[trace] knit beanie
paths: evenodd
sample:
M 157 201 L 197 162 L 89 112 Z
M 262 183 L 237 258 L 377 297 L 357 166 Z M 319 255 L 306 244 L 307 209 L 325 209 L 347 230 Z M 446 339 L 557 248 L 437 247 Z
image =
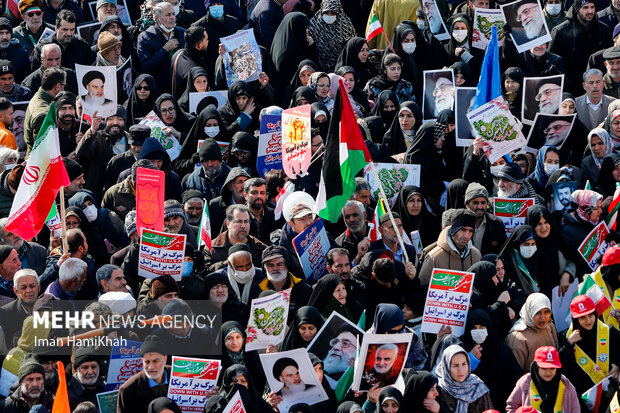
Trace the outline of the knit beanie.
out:
M 485 187 L 478 183 L 473 182 L 468 185 L 465 194 L 465 204 L 474 199 L 480 197 L 484 197 L 489 203 L 489 197 L 488 192 Z
M 165 206 L 164 215 L 164 219 L 168 219 L 169 218 L 178 216 L 183 217 L 185 216 L 183 208 L 181 204 L 177 202 L 173 203 L 175 204 Z
M 157 299 L 161 296 L 171 292 L 179 293 L 179 288 L 174 278 L 169 275 L 163 275 L 153 280 L 151 287 L 151 295 L 153 299 Z
M 458 232 L 461 228 L 467 227 L 475 229 L 476 219 L 475 213 L 469 210 L 465 209 L 459 209 L 458 212 L 454 218 L 452 223 L 448 232 L 449 236 L 452 236 Z
M 98 48 L 101 55 L 104 55 L 118 45 L 122 43 L 116 36 L 111 33 L 107 31 L 102 31 L 98 37 L 97 44 Z
M 0 265 L 4 263 L 4 261 L 8 258 L 10 254 L 13 249 L 13 247 L 6 245 L 0 245 Z
M 27 11 L 34 8 L 34 9 L 38 8 L 41 12 L 42 11 L 44 7 L 43 2 L 42 0 L 20 0 L 18 4 L 18 6 L 19 10 L 22 15 Z
M 69 158 L 65 157 L 63 157 L 63 161 L 70 181 L 72 181 L 79 177 L 79 176 L 84 174 L 84 170 L 82 166 L 77 162 Z
M 161 354 L 166 356 L 165 346 L 161 339 L 157 336 L 153 335 L 150 335 L 145 338 L 143 343 L 141 347 L 141 357 L 148 353 L 152 352 Z
M 45 371 L 43 367 L 37 360 L 34 356 L 26 356 L 22 361 L 18 371 L 18 380 L 19 384 L 27 375 L 34 373 L 40 373 L 44 378 L 45 374 Z
M 137 214 L 135 210 L 132 210 L 126 215 L 124 224 L 125 232 L 128 236 L 130 236 L 137 231 L 136 220 L 136 218 Z
M 205 140 L 202 145 L 199 152 L 199 156 L 200 162 L 205 162 L 211 160 L 215 160 L 222 161 L 222 155 L 221 150 L 218 144 L 215 140 L 210 138 Z
M 93 361 L 100 362 L 100 357 L 92 352 L 92 348 L 81 346 L 76 349 L 74 353 L 73 364 L 74 369 L 76 369 L 82 364 L 86 362 Z

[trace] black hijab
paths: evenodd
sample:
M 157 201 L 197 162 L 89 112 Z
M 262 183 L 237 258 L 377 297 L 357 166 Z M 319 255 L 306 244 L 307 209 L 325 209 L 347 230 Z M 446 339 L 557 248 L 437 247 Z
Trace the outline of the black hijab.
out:
M 612 153 L 604 156 L 601 166 L 598 181 L 598 188 L 597 192 L 601 193 L 603 195 L 603 199 L 609 196 L 613 196 L 615 192 L 616 186 L 616 181 L 613 176 L 613 172 L 616 167 L 620 164 L 620 155 L 612 152 Z
M 282 351 L 290 350 L 298 348 L 305 348 L 308 346 L 309 342 L 304 341 L 299 332 L 299 327 L 304 324 L 311 324 L 315 326 L 318 332 L 323 325 L 325 320 L 318 310 L 312 306 L 305 306 L 298 309 L 282 344 Z
M 376 116 L 380 116 L 383 121 L 384 134 L 390 127 L 395 117 L 397 117 L 400 108 L 400 104 L 397 96 L 395 92 L 391 90 L 383 90 L 380 94 L 376 103 L 371 112 L 371 115 Z M 387 101 L 391 101 L 395 106 L 395 110 L 391 111 L 385 111 L 384 109 Z
M 460 209 L 465 208 L 465 201 L 464 201 L 466 192 L 469 182 L 462 179 L 456 179 L 451 181 L 447 188 L 446 209 Z
M 204 413 L 222 413 L 226 408 L 229 401 L 228 400 L 225 395 L 216 395 L 209 398 L 204 408 Z
M 555 376 L 548 382 L 541 378 L 538 372 L 538 365 L 534 360 L 530 367 L 531 378 L 542 400 L 540 407 L 541 413 L 553 413 L 558 391 L 561 378 L 561 374 L 559 368 L 556 372 Z
M 193 122 L 193 117 L 180 108 L 179 104 L 172 94 L 165 93 L 160 96 L 156 99 L 154 106 L 154 110 L 157 115 L 163 122 L 163 118 L 160 109 L 162 103 L 167 100 L 171 101 L 174 105 L 176 114 L 176 118 L 173 124 L 168 126 L 172 126 L 178 131 L 182 134 L 181 138 L 178 140 L 182 143 L 185 139 L 185 137 L 190 130 Z
M 258 146 L 258 140 L 253 136 L 247 132 L 240 131 L 234 134 L 231 140 L 230 151 L 227 161 L 227 165 L 232 168 L 237 166 L 243 168 L 251 177 L 258 177 L 258 172 L 256 169 L 257 154 Z M 242 163 L 233 153 L 237 150 L 242 150 L 250 152 L 250 156 L 246 162 Z
M 407 185 L 401 189 L 395 201 L 393 210 L 400 215 L 404 231 L 409 235 L 413 231 L 418 230 L 423 246 L 427 246 L 436 241 L 441 229 L 439 220 L 435 214 L 428 209 L 428 200 L 420 187 L 412 185 Z M 413 194 L 418 194 L 422 199 L 422 206 L 419 214 L 415 216 L 410 215 L 407 208 L 407 202 Z
M 475 274 L 471 301 L 472 305 L 472 308 L 480 308 L 484 309 L 494 304 L 501 293 L 504 289 L 500 283 L 496 285 L 493 279 L 497 272 L 495 264 L 485 261 L 479 261 L 471 266 L 467 271 Z
M 222 355 L 222 369 L 225 370 L 229 367 L 235 364 L 244 364 L 245 346 L 245 341 L 246 337 L 245 332 L 241 324 L 235 321 L 228 321 L 223 323 L 220 330 L 220 334 L 218 338 L 220 340 Z M 238 354 L 232 352 L 225 346 L 226 339 L 232 332 L 237 332 L 241 334 L 243 338 L 244 344 Z
M 309 26 L 310 21 L 303 13 L 297 12 L 292 12 L 287 14 L 278 26 L 274 36 L 270 51 L 273 63 L 279 76 L 281 85 L 286 85 L 291 83 L 300 62 L 306 59 L 312 60 L 313 56 L 312 49 L 308 44 L 306 36 L 306 30 Z
M 248 99 L 255 98 L 254 102 L 256 106 L 251 116 L 252 120 L 252 124 L 248 128 L 248 132 L 258 128 L 254 126 L 259 124 L 259 116 L 261 108 L 259 103 L 254 93 L 250 84 L 244 81 L 236 81 L 228 89 L 228 102 L 218 110 L 227 129 L 234 123 L 239 116 L 241 112 L 236 102 L 236 97 L 243 96 L 247 96 Z M 229 130 L 229 134 L 233 133 Z
M 459 87 L 476 87 L 476 82 L 474 78 L 470 66 L 463 62 L 456 62 L 449 67 L 453 69 L 455 75 L 457 74 L 461 74 L 466 82 Z
M 335 65 L 335 70 L 337 70 L 343 66 L 349 66 L 354 68 L 358 76 L 356 79 L 356 85 L 362 90 L 366 84 L 376 73 L 376 71 L 372 63 L 369 58 L 364 64 L 360 61 L 358 56 L 363 46 L 367 43 L 365 39 L 360 37 L 354 37 L 349 39 L 342 51 Z
M 537 273 L 540 274 L 539 279 L 540 288 L 543 293 L 550 297 L 551 296 L 552 288 L 559 284 L 560 279 L 559 256 L 559 251 L 565 247 L 563 240 L 549 210 L 545 207 L 540 205 L 534 205 L 528 209 L 526 216 L 525 224 L 529 225 L 534 229 L 539 223 L 543 217 L 550 226 L 550 234 L 545 238 L 536 237 L 536 241 L 538 260 L 537 264 L 538 268 Z
M 438 378 L 433 374 L 427 371 L 420 370 L 414 372 L 407 377 L 403 398 L 411 411 L 424 413 L 429 411 L 424 406 L 424 402 L 429 392 L 438 381 Z
M 177 404 L 172 400 L 166 397 L 158 397 L 150 402 L 147 409 L 147 413 L 159 413 L 167 409 L 171 410 L 174 413 L 181 413 L 181 410 Z
M 154 103 L 159 95 L 159 91 L 155 79 L 149 74 L 141 74 L 135 79 L 129 99 L 124 104 L 124 106 L 127 111 L 127 128 L 132 125 L 140 122 L 144 116 L 154 109 Z M 145 103 L 139 99 L 138 100 L 136 89 L 144 80 L 151 91 Z
M 377 404 L 376 409 L 376 413 L 384 413 L 382 406 L 383 402 L 387 399 L 391 399 L 395 400 L 399 407 L 398 412 L 403 413 L 407 412 L 407 406 L 404 405 L 403 400 L 403 395 L 399 390 L 394 387 L 388 387 L 384 387 L 381 391 L 379 395 Z
M 304 99 L 310 104 L 315 103 L 317 99 L 314 90 L 307 86 L 299 86 L 295 90 L 289 103 L 289 108 L 297 107 L 297 101 L 300 99 Z
M 358 75 L 355 69 L 351 66 L 341 66 L 336 72 L 337 75 L 344 77 L 344 75 L 349 73 L 353 75 L 355 83 L 353 89 L 348 93 L 354 100 L 358 105 L 364 114 L 369 114 L 371 110 L 367 95 L 359 88 L 358 83 Z
M 445 187 L 443 183 L 444 167 L 441 157 L 435 146 L 435 138 L 434 133 L 436 121 L 427 121 L 417 130 L 414 142 L 407 150 L 405 157 L 405 163 L 414 164 L 419 164 L 421 167 L 421 179 L 422 187 L 433 201 L 437 201 L 437 194 L 441 195 Z
M 335 412 L 338 413 L 350 413 L 363 412 L 362 408 L 357 402 L 353 401 L 345 401 L 341 403 L 340 404 Z
M 198 92 L 197 91 L 194 85 L 194 80 L 200 76 L 205 76 L 208 80 L 208 75 L 206 70 L 202 67 L 198 66 L 199 67 L 192 67 L 189 72 L 187 76 L 187 81 L 185 90 L 182 95 L 179 99 L 179 104 L 185 112 L 190 113 L 189 102 L 189 97 L 190 93 Z
M 315 101 L 315 102 L 311 104 L 311 127 L 315 128 L 319 128 L 321 132 L 321 136 L 324 141 L 327 137 L 329 126 L 331 116 L 329 111 L 324 103 Z M 326 118 L 323 122 L 320 123 L 315 120 L 315 116 L 316 116 L 318 112 L 323 112 Z
M 395 115 L 390 128 L 386 133 L 383 140 L 383 145 L 386 146 L 387 150 L 390 155 L 399 154 L 407 151 L 408 147 L 410 148 L 413 144 L 407 146 L 405 135 L 399 121 L 399 116 L 400 111 L 406 108 L 413 114 L 414 122 L 412 129 L 414 132 L 410 139 L 414 143 L 416 138 L 415 133 L 419 128 L 422 123 L 422 113 L 420 107 L 414 101 L 406 101 L 401 104 Z
M 303 69 L 309 67 L 313 69 L 313 73 L 319 70 L 317 64 L 313 61 L 309 59 L 305 59 L 300 62 L 294 75 L 290 82 L 286 87 L 283 97 L 282 102 L 283 105 L 288 105 L 290 101 L 294 91 L 301 86 L 304 86 L 300 78 L 301 73 Z
M 535 291 L 533 284 L 538 282 L 540 287 L 540 282 L 537 275 L 539 272 L 537 271 L 538 257 L 540 253 L 538 250 L 538 238 L 533 228 L 529 225 L 520 225 L 505 242 L 500 251 L 499 256 L 503 261 L 506 269 L 506 275 L 514 280 L 524 291 L 528 295 Z M 531 257 L 527 259 L 520 255 L 520 245 L 532 237 L 536 240 L 537 252 Z M 517 260 L 520 259 L 529 273 L 529 277 L 525 273 Z M 548 275 L 541 274 L 540 278 Z
M 393 53 L 396 53 L 402 60 L 401 78 L 410 82 L 413 86 L 415 91 L 416 97 L 421 97 L 422 89 L 422 66 L 425 54 L 425 42 L 422 34 L 417 26 L 402 22 L 395 29 L 392 41 Z M 402 47 L 402 43 L 409 34 L 413 34 L 416 44 L 416 50 L 411 54 L 406 53 Z M 386 48 L 384 54 L 392 53 L 392 49 Z

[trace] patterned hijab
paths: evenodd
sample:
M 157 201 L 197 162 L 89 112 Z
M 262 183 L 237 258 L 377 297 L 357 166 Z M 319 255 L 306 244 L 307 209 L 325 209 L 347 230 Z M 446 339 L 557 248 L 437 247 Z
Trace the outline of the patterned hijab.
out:
M 318 62 L 321 69 L 330 72 L 334 71 L 336 62 L 344 46 L 349 39 L 356 36 L 356 32 L 350 18 L 345 14 L 340 0 L 323 0 L 321 7 L 314 17 L 310 20 L 309 33 L 315 42 L 318 58 Z M 336 14 L 336 21 L 331 24 L 327 24 L 323 19 L 324 12 L 332 12 Z
M 571 195 L 571 202 L 577 204 L 576 212 L 579 217 L 585 221 L 589 222 L 594 225 L 598 224 L 598 220 L 596 223 L 590 219 L 590 215 L 596 205 L 603 197 L 602 195 L 596 192 L 589 190 L 575 190 Z

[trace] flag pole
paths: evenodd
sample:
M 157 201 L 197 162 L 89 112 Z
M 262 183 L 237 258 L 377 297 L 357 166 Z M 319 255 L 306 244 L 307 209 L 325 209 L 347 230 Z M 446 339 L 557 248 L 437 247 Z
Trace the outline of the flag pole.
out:
M 69 252 L 68 243 L 67 244 L 66 233 L 65 210 L 65 205 L 64 186 L 61 186 L 59 191 L 60 199 L 60 213 L 61 219 L 62 237 L 63 255 Z
M 388 214 L 396 234 L 403 253 L 403 257 L 405 258 L 405 262 L 410 262 L 409 255 L 408 257 L 403 239 L 397 226 L 394 217 L 393 217 L 391 208 L 388 201 L 388 197 L 386 195 L 380 179 L 377 172 L 373 162 L 370 162 L 371 169 L 377 183 L 379 187 L 381 197 L 383 197 L 384 201 L 384 205 L 386 209 L 386 213 Z
M 386 31 L 382 31 L 383 34 L 387 41 L 389 46 L 393 53 L 397 53 L 394 50 L 394 49 L 386 33 L 384 32 Z

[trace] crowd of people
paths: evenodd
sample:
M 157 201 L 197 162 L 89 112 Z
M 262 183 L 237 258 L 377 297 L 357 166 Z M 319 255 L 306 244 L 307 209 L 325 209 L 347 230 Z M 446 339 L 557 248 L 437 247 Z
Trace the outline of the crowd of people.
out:
M 94 333 L 82 327 L 52 328 L 39 323 L 55 311 L 92 312 L 98 327 L 117 315 L 125 322 L 118 328 L 97 329 L 99 335 L 140 341 L 142 370 L 125 379 L 118 390 L 117 413 L 181 413 L 180 407 L 168 395 L 171 355 L 221 360 L 218 386 L 209 390 L 204 413 L 221 413 L 237 393 L 248 413 L 540 412 L 544 413 L 619 412 L 618 379 L 620 368 L 620 249 L 614 225 L 605 239 L 609 246 L 593 270 L 578 249 L 598 224 L 617 213 L 620 154 L 620 0 L 525 0 L 516 13 L 529 39 L 531 28 L 541 29 L 532 12 L 540 3 L 551 40 L 519 54 L 507 24 L 499 51 L 502 96 L 521 127 L 525 78 L 563 75 L 563 83 L 540 82 L 533 112 L 576 115 L 573 124 L 561 119 L 545 128 L 546 144 L 528 152 L 523 148 L 490 163 L 482 137 L 470 136 L 471 146 L 457 146 L 453 84 L 445 78 L 436 77 L 433 91 L 425 90 L 425 71 L 451 68 L 455 88 L 477 86 L 485 50 L 472 46 L 475 10 L 498 8 L 508 1 L 456 0 L 181 0 L 23 0 L 3 2 L 0 34 L 0 413 L 50 413 L 60 382 L 58 363 L 63 362 L 71 412 L 98 413 L 98 395 L 108 390 L 109 350 L 85 346 L 42 346 L 40 340 Z M 377 186 L 359 175 L 337 222 L 323 221 L 329 244 L 326 276 L 309 280 L 292 241 L 314 223 L 326 140 L 338 138 L 339 82 L 343 84 L 373 162 L 420 165 L 420 185 L 399 185 L 391 208 L 379 217 Z M 325 359 L 307 353 L 328 400 L 279 408 L 290 387 L 302 386 L 294 359 L 265 370 L 259 355 L 306 348 L 334 312 L 370 334 L 414 333 L 398 382 L 360 392 L 341 387 L 361 345 L 350 330 L 338 332 Z M 25 161 L 39 142 L 37 137 L 50 108 L 54 108 L 60 152 L 71 184 L 63 188 L 65 239 L 45 225 L 32 241 L 8 230 L 15 193 L 33 179 Z M 164 171 L 165 203 L 141 210 L 163 210 L 165 232 L 186 235 L 181 276 L 141 277 L 136 201 L 138 167 Z M 290 177 L 281 169 L 262 171 L 257 165 L 261 118 L 301 105 L 311 105 L 311 164 L 301 175 Z M 435 334 L 420 331 L 434 268 L 475 273 L 464 332 L 457 336 L 447 324 Z M 245 351 L 252 300 L 290 290 L 285 340 L 266 349 Z M 222 38 L 251 28 L 263 58 L 257 80 L 228 82 Z M 204 303 L 219 314 L 217 328 L 191 325 L 130 328 L 130 320 L 195 314 Z M 534 199 L 523 223 L 510 231 L 492 209 L 494 198 Z M 118 74 L 116 102 L 102 94 L 107 77 L 96 67 L 114 67 Z M 176 153 L 143 121 L 151 115 L 163 123 L 161 133 L 179 143 Z M 387 343 L 374 368 L 389 370 L 399 349 Z M 223 91 L 224 103 L 211 96 L 192 105 L 192 92 Z M 564 320 L 553 319 L 556 300 L 571 301 Z M 200 240 L 205 208 L 210 218 L 210 246 Z M 378 20 L 385 34 L 366 40 L 367 28 Z M 593 405 L 583 394 L 603 382 Z M 423 113 L 422 102 L 432 96 L 436 107 Z M 555 108 L 546 104 L 558 90 L 563 92 Z M 268 375 L 285 384 L 282 389 L 270 388 Z M 442 23 L 448 31 L 442 41 L 437 34 Z M 77 64 L 94 68 L 83 77 Z

